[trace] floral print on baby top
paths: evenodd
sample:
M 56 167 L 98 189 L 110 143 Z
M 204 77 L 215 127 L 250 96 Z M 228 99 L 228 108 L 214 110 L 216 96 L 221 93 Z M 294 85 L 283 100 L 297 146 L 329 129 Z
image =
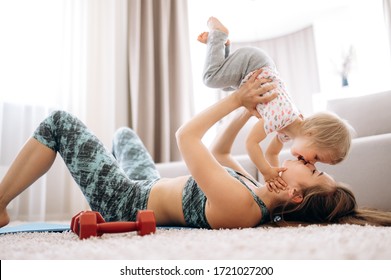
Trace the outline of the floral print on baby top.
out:
M 258 77 L 260 79 L 262 78 L 271 79 L 277 87 L 266 94 L 269 95 L 277 92 L 278 96 L 270 102 L 258 104 L 256 108 L 259 113 L 262 117 L 264 121 L 264 128 L 266 133 L 268 134 L 276 131 L 281 142 L 286 142 L 290 140 L 289 136 L 278 131 L 289 125 L 299 117 L 302 115 L 293 102 L 290 96 L 287 92 L 284 84 L 279 75 L 275 69 L 270 67 L 262 67 L 263 71 L 261 73 Z M 247 81 L 256 70 L 247 75 L 242 81 L 241 85 Z

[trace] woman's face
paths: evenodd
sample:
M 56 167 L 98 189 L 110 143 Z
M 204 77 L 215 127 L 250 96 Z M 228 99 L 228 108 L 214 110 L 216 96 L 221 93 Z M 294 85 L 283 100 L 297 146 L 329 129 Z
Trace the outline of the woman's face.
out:
M 284 167 L 287 167 L 287 171 L 282 172 L 281 178 L 288 184 L 288 188 L 294 188 L 301 189 L 304 187 L 308 187 L 316 185 L 330 186 L 330 188 L 334 187 L 336 184 L 335 180 L 329 175 L 326 173 L 318 171 L 313 164 L 305 162 L 304 160 L 286 160 L 283 164 Z

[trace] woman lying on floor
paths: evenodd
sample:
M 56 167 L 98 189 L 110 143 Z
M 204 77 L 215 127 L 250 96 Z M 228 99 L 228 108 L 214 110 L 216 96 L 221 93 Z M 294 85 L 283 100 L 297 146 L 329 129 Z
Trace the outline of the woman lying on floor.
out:
M 191 175 L 174 178 L 160 178 L 153 161 L 140 140 L 132 130 L 125 128 L 118 130 L 114 137 L 112 154 L 107 151 L 102 144 L 78 119 L 63 111 L 56 111 L 42 122 L 17 156 L 0 184 L 0 227 L 9 224 L 9 217 L 6 210 L 7 204 L 51 168 L 58 151 L 87 200 L 92 210 L 100 212 L 106 221 L 135 220 L 139 209 L 150 209 L 154 211 L 158 225 L 170 225 L 217 229 L 222 228 L 239 228 L 252 227 L 272 222 L 276 214 L 284 219 L 307 223 L 349 223 L 381 225 L 391 225 L 391 215 L 387 212 L 358 210 L 354 196 L 350 190 L 336 183 L 334 179 L 303 160 L 284 161 L 281 177 L 287 185 L 281 189 L 270 190 L 259 185 L 230 155 L 231 146 L 238 132 L 251 116 L 249 111 L 241 109 L 233 120 L 218 135 L 211 151 L 206 148 L 201 140 L 205 133 L 217 122 L 230 113 L 241 107 L 245 107 L 254 112 L 257 103 L 268 102 L 272 98 L 261 95 L 274 88 L 264 80 L 257 80 L 258 72 L 239 89 L 197 115 L 179 129 L 176 135 L 179 148 L 186 163 Z

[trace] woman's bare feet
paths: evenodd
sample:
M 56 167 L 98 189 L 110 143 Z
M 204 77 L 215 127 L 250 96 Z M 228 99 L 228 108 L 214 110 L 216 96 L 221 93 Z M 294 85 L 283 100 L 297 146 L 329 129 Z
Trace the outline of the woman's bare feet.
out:
M 217 18 L 213 17 L 210 17 L 208 20 L 207 25 L 211 32 L 213 30 L 218 30 L 227 34 L 228 36 L 229 32 L 228 30 Z
M 6 210 L 5 209 L 0 211 L 0 228 L 6 226 L 10 221 L 10 219 Z

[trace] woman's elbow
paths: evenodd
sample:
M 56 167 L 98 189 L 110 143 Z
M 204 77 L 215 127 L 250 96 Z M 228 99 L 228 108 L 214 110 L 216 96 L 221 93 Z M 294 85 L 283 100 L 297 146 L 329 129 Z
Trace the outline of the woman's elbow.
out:
M 182 142 L 185 135 L 184 129 L 182 125 L 180 128 L 178 128 L 175 134 L 176 139 L 178 146 L 179 146 L 181 142 Z
M 190 144 L 191 147 L 191 143 L 194 143 L 194 138 L 191 132 L 186 126 L 187 125 L 183 125 L 176 131 L 175 135 L 177 143 L 177 145 L 180 151 L 186 146 L 187 148 Z

